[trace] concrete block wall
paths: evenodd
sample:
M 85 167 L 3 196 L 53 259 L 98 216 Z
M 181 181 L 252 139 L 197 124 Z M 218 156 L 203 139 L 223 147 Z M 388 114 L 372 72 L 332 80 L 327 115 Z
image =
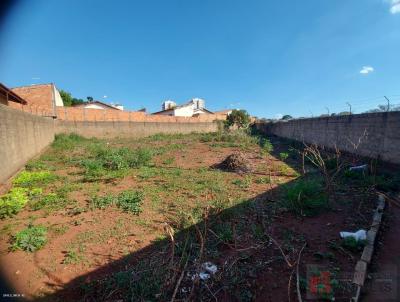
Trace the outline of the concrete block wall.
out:
M 0 104 L 0 184 L 4 183 L 9 178 L 16 172 L 30 159 L 40 152 L 53 141 L 55 133 L 55 121 L 51 118 L 42 117 L 11 108 Z
M 287 122 L 267 123 L 256 123 L 258 129 L 266 133 L 311 144 L 316 144 L 330 148 L 339 148 L 340 150 L 372 158 L 378 158 L 391 163 L 400 164 L 400 112 L 384 112 L 380 113 L 375 113 L 328 117 L 293 120 Z
M 159 133 L 180 133 L 203 132 L 212 132 L 218 130 L 218 124 L 213 121 L 204 121 L 194 118 L 183 118 L 167 117 L 160 122 L 155 117 L 155 121 L 144 119 L 140 121 L 70 121 L 60 120 L 36 115 L 4 105 L 0 104 L 0 186 L 3 184 L 21 168 L 32 158 L 39 153 L 54 140 L 55 134 L 64 133 L 75 133 L 87 137 L 96 137 L 100 138 L 115 137 L 141 137 Z M 95 110 L 99 112 L 103 110 Z
M 68 121 L 56 120 L 56 133 L 76 133 L 82 136 L 87 137 L 107 138 L 112 137 L 143 137 L 158 133 L 180 133 L 203 132 L 216 132 L 218 128 L 217 122 L 200 122 L 196 123 L 190 122 L 147 122 L 149 121 L 141 122 L 134 121 L 130 122 L 117 121 L 113 122 L 107 122 L 101 121 L 97 122 L 89 121 L 86 122 L 82 121 Z

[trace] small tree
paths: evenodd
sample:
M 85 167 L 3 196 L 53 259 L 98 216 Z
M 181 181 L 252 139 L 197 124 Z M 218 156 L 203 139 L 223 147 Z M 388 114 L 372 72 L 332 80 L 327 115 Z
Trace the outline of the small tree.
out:
M 294 118 L 290 115 L 282 115 L 284 116 L 280 119 L 285 120 L 289 120 Z
M 72 105 L 72 99 L 73 99 L 70 93 L 66 91 L 62 90 L 60 90 L 60 95 L 63 101 L 64 106 L 68 106 L 68 107 Z
M 232 111 L 228 116 L 226 122 L 226 126 L 230 127 L 231 126 L 235 125 L 239 128 L 247 128 L 250 122 L 250 117 L 246 110 L 232 110 Z

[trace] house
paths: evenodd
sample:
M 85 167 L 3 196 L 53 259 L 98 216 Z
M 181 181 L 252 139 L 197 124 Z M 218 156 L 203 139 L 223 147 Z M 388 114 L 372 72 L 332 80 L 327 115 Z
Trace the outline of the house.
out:
M 94 109 L 98 109 L 102 110 L 109 109 L 119 110 L 123 111 L 124 107 L 122 105 L 118 104 L 109 104 L 99 101 L 98 101 L 94 100 L 96 101 L 83 102 L 85 103 L 74 105 L 73 107 L 77 108 Z
M 215 111 L 214 114 L 223 116 L 227 117 L 228 116 L 232 113 L 233 110 L 231 109 L 225 109 L 227 110 Z
M 198 98 L 194 98 L 182 105 L 176 105 L 176 103 L 170 100 L 165 101 L 162 105 L 162 111 L 156 112 L 152 115 L 158 115 L 179 116 L 188 117 L 197 116 L 203 114 L 215 114 L 205 108 L 205 100 Z
M 10 89 L 1 83 L 0 84 L 0 104 L 6 105 L 10 105 L 10 102 L 18 103 L 24 105 L 28 104 L 27 103 L 26 101 Z
M 51 84 L 42 84 L 27 86 L 23 86 L 10 89 L 20 97 L 26 101 L 28 106 L 36 107 L 49 113 L 49 116 L 56 117 L 56 106 L 64 106 L 61 96 L 58 90 L 54 84 L 50 83 Z

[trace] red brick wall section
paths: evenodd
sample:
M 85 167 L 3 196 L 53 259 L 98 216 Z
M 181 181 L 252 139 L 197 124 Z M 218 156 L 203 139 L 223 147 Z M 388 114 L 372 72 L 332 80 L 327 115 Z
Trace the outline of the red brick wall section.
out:
M 147 122 L 194 122 L 192 123 L 201 122 L 211 122 L 217 120 L 226 120 L 226 115 L 205 114 L 197 117 L 179 117 L 159 115 L 147 115 L 143 112 L 128 111 L 110 110 L 91 109 L 68 107 L 57 107 L 57 119 L 71 121 L 124 121 Z

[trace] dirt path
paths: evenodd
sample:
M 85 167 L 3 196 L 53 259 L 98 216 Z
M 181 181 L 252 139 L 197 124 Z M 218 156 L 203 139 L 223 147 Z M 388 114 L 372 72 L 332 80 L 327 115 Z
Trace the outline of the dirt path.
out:
M 385 212 L 385 220 L 381 234 L 378 238 L 378 244 L 371 268 L 370 273 L 372 280 L 366 283 L 366 295 L 360 300 L 368 302 L 383 301 L 400 301 L 400 219 L 400 208 L 388 203 Z

